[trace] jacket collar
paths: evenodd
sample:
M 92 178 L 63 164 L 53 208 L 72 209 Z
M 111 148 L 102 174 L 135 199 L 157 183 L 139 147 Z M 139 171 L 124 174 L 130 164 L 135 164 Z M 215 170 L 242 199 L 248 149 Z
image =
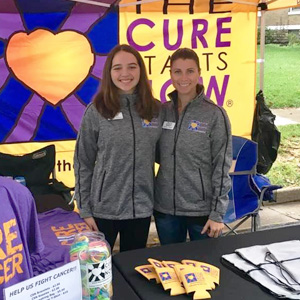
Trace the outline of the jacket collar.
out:
M 204 89 L 203 85 L 198 84 L 196 88 L 197 90 L 197 96 L 189 102 L 195 102 L 193 101 L 201 100 L 203 98 L 204 94 Z M 177 107 L 178 103 L 178 94 L 177 90 L 175 90 L 168 94 L 168 97 L 174 102 Z
M 128 105 L 128 102 L 130 106 L 134 106 L 136 103 L 138 97 L 137 92 L 132 93 L 134 94 L 121 94 L 120 97 L 120 103 L 122 107 L 123 107 Z

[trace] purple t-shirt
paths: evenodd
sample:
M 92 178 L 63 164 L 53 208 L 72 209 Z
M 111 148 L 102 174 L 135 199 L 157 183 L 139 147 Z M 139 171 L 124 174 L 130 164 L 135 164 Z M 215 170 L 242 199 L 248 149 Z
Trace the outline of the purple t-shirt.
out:
M 80 232 L 90 231 L 89 227 L 77 213 L 73 211 L 66 211 L 60 208 L 55 208 L 55 209 L 42 213 L 38 214 L 38 218 L 43 241 L 45 246 L 44 250 L 39 257 L 35 257 L 35 261 L 33 263 L 34 274 L 37 275 L 58 267 L 70 261 L 70 256 L 69 251 L 75 235 Z
M 0 218 L 0 299 L 3 293 L 3 289 L 14 284 L 33 277 L 33 271 L 31 263 L 31 255 L 36 255 L 42 251 L 44 247 L 41 237 L 35 204 L 33 197 L 29 190 L 21 184 L 11 179 L 0 176 L 0 201 L 1 205 Z

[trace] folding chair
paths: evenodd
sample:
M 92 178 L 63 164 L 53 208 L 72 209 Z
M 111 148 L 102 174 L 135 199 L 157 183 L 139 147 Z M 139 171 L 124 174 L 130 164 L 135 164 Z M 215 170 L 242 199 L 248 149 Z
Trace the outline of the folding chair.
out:
M 0 153 L 0 175 L 5 176 L 13 176 L 11 177 L 23 176 L 26 181 L 26 186 L 30 188 L 33 187 L 37 189 L 48 185 L 49 178 L 55 176 L 53 175 L 55 164 L 55 145 L 50 145 L 30 153 L 21 156 L 17 156 L 9 154 L 4 153 Z
M 267 177 L 256 174 L 257 154 L 257 143 L 243 137 L 233 136 L 232 140 L 233 144 L 233 163 L 230 171 L 230 175 L 232 182 L 232 186 L 229 195 L 229 203 L 227 211 L 223 220 L 224 220 L 225 225 L 229 230 L 225 235 L 232 233 L 237 234 L 236 229 L 251 217 L 251 231 L 257 231 L 258 227 L 259 210 L 264 200 L 270 200 L 273 190 L 280 188 L 280 186 L 272 185 L 271 184 Z M 227 225 L 238 220 L 240 221 L 233 227 Z M 265 198 L 268 193 L 269 195 L 269 199 Z
M 233 160 L 230 174 L 232 185 L 229 195 L 229 204 L 223 220 L 226 226 L 229 230 L 225 235 L 231 233 L 238 234 L 235 230 L 237 228 L 247 220 L 252 217 L 251 230 L 256 227 L 256 218 L 259 205 L 258 197 L 253 189 L 251 181 L 252 181 L 252 175 L 254 175 L 256 171 L 257 157 L 257 143 L 241 137 L 233 136 L 232 139 L 233 149 L 232 147 L 233 155 Z M 232 229 L 228 224 L 240 219 L 240 220 Z
M 35 199 L 38 212 L 42 212 L 56 207 L 60 207 L 66 210 L 73 210 L 74 207 L 72 195 L 69 193 L 75 189 L 66 186 L 61 182 L 57 181 L 55 177 L 55 158 L 56 154 L 55 149 L 55 145 L 50 145 L 33 152 L 20 156 L 15 156 L 10 154 L 0 153 L 0 176 L 9 176 L 13 177 L 22 176 L 26 179 L 26 185 L 33 195 Z
M 270 182 L 269 178 L 261 174 L 256 173 L 258 174 L 253 175 L 252 178 L 253 187 L 256 192 L 259 196 L 259 200 L 260 206 L 265 202 L 262 201 L 275 202 L 273 191 L 282 188 L 282 186 L 278 185 L 274 185 Z

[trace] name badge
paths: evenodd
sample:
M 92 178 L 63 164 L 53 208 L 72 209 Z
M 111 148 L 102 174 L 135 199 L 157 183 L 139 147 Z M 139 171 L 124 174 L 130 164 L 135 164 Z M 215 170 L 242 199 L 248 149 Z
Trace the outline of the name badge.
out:
M 108 119 L 111 120 L 119 120 L 123 119 L 123 115 L 122 112 L 118 112 L 120 113 L 117 113 L 113 119 Z
M 175 126 L 175 122 L 165 121 L 164 122 L 162 128 L 164 129 L 173 130 Z

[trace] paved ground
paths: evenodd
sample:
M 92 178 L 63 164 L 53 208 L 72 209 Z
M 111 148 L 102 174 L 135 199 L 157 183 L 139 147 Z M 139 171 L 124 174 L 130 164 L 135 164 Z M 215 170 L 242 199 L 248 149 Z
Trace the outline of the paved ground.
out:
M 275 124 L 278 125 L 298 124 L 300 124 L 300 108 L 286 108 L 284 109 L 272 109 L 273 114 L 276 115 Z

